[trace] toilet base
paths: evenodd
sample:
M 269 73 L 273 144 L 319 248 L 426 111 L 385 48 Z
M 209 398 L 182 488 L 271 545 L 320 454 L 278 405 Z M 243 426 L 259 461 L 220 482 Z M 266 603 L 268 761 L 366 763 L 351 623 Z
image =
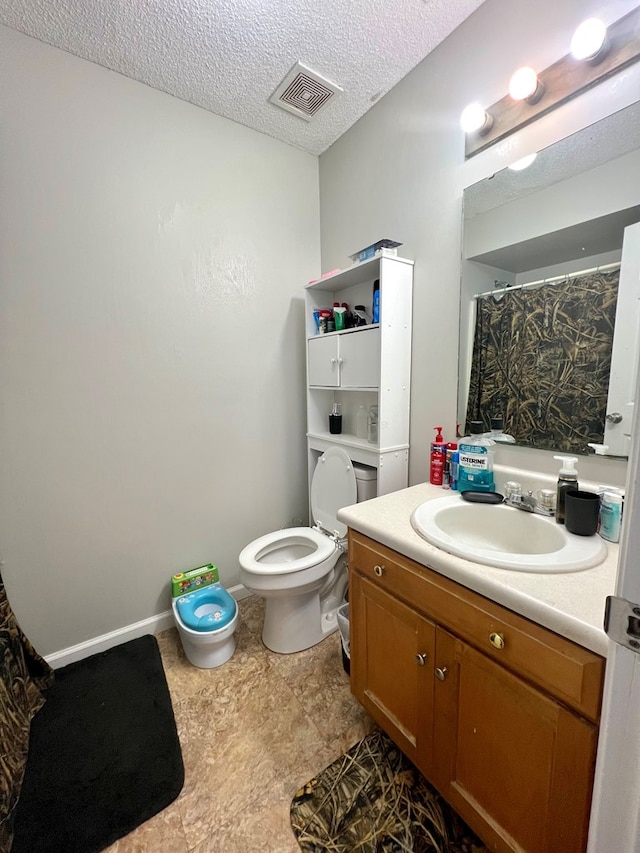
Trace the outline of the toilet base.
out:
M 317 644 L 337 628 L 337 621 L 334 616 L 333 624 L 323 619 L 318 591 L 294 596 L 272 597 L 266 598 L 265 614 L 262 638 L 266 647 L 277 653 L 292 653 L 304 650 Z
M 208 669 L 217 667 L 225 663 L 232 657 L 236 646 L 235 639 L 233 635 L 224 641 L 206 644 L 196 644 L 190 641 L 188 637 L 181 632 L 180 633 L 183 649 L 187 658 L 191 664 L 199 668 Z
M 346 557 L 342 554 L 320 589 L 314 589 L 292 594 L 292 590 L 271 591 L 269 595 L 265 595 L 265 612 L 262 639 L 265 646 L 274 652 L 287 654 L 302 651 L 315 645 L 337 630 L 337 609 L 344 601 L 348 575 L 347 570 Z

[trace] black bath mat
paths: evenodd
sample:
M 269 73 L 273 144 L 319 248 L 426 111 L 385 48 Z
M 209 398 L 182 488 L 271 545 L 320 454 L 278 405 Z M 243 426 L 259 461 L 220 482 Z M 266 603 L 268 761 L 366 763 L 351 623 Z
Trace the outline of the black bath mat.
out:
M 46 703 L 33 719 L 28 760 L 17 813 L 12 853 L 98 853 L 170 804 L 179 795 L 185 777 L 172 707 L 156 638 L 148 635 L 56 670 L 54 686 L 46 691 Z
M 292 828 L 303 853 L 325 853 L 330 850 L 339 853 L 464 853 L 489 853 L 484 845 L 426 781 L 385 733 L 378 731 L 367 736 L 298 791 L 293 799 L 290 811 Z

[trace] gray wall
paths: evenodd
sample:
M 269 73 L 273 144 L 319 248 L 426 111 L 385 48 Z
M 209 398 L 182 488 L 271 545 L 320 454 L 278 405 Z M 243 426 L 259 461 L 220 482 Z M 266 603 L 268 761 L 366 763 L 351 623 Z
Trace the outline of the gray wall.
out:
M 319 274 L 318 158 L 2 27 L 0 49 L 3 59 L 0 188 L 1 361 L 0 551 L 8 594 L 24 630 L 42 653 L 54 652 L 163 612 L 170 606 L 169 581 L 171 573 L 210 561 L 218 563 L 225 586 L 237 584 L 239 552 L 252 538 L 306 516 L 303 284 Z

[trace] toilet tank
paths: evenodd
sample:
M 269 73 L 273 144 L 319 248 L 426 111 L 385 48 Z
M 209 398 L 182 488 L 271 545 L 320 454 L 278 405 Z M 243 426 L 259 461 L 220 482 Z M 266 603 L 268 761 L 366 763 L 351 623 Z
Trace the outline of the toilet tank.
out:
M 356 477 L 357 495 L 357 502 L 365 501 L 377 496 L 377 469 L 369 466 L 353 463 L 353 469 Z

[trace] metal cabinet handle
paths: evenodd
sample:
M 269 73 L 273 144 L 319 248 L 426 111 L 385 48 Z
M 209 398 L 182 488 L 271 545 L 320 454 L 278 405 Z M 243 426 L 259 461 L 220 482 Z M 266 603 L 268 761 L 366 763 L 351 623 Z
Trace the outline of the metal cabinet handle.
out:
M 418 665 L 423 666 L 426 664 L 427 658 L 427 654 L 426 654 L 419 653 L 415 655 L 416 662 L 417 660 Z
M 447 667 L 439 667 L 435 669 L 435 673 L 438 680 L 443 681 L 445 680 L 447 672 Z
M 618 412 L 614 412 L 606 414 L 606 421 L 610 423 L 617 424 L 623 420 L 623 415 Z
M 332 358 L 331 357 L 330 362 L 332 365 L 337 363 L 337 359 L 336 358 Z
M 374 574 L 378 577 L 382 577 L 385 571 L 385 567 L 380 565 L 375 565 L 374 568 Z
M 489 638 L 490 642 L 495 648 L 500 650 L 505 647 L 505 642 L 504 635 L 496 632 L 492 632 Z

